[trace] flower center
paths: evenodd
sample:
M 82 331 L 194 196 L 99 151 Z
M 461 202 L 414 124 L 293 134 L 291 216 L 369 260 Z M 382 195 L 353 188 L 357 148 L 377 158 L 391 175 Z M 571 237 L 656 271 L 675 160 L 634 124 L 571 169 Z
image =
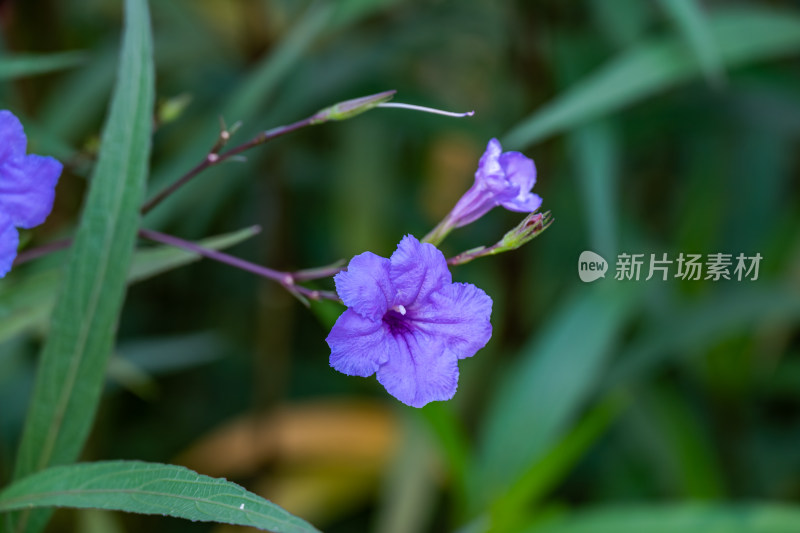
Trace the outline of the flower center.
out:
M 386 312 L 382 320 L 389 328 L 391 334 L 395 335 L 405 333 L 411 330 L 411 326 L 406 316 L 406 311 L 405 307 L 401 305 L 397 305 Z

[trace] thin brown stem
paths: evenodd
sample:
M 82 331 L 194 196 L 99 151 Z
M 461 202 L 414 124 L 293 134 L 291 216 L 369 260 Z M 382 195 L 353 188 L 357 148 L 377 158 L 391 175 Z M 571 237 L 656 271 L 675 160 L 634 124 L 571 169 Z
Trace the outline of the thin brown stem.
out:
M 63 239 L 20 252 L 16 257 L 13 263 L 14 267 L 54 252 L 68 248 L 72 243 L 72 239 Z
M 189 182 L 202 172 L 256 146 L 291 132 L 316 123 L 317 116 L 316 114 L 292 124 L 278 127 L 260 133 L 248 141 L 222 153 L 217 153 L 228 140 L 223 138 L 229 136 L 227 129 L 221 132 L 220 137 L 212 149 L 201 162 L 149 200 L 141 207 L 141 214 L 146 214 L 161 203 L 177 190 Z
M 280 126 L 260 133 L 250 140 L 225 152 L 220 153 L 221 149 L 226 145 L 232 134 L 238 127 L 238 123 L 228 129 L 222 120 L 220 135 L 210 151 L 201 162 L 145 203 L 141 209 L 142 214 L 146 214 L 174 192 L 209 167 L 217 165 L 232 157 L 261 144 L 286 134 L 308 126 L 319 124 L 333 120 L 343 120 L 367 111 L 392 98 L 396 91 L 392 90 L 339 103 L 331 107 L 323 109 L 306 118 L 285 126 Z
M 255 274 L 277 282 L 294 295 L 306 303 L 303 299 L 341 301 L 336 293 L 328 291 L 313 290 L 295 283 L 300 280 L 296 278 L 294 273 L 274 270 L 250 262 L 225 253 L 210 249 L 197 244 L 177 237 L 146 229 L 140 229 L 138 234 L 142 237 L 152 241 L 177 247 L 196 253 L 202 256 Z

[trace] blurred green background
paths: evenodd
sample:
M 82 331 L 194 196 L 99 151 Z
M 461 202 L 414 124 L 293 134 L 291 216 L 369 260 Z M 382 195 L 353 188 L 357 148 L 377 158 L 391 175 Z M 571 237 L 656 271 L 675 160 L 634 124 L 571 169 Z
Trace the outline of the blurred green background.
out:
M 558 532 L 800 531 L 800 213 L 798 142 L 800 134 L 800 3 L 791 1 L 709 2 L 678 0 L 401 1 L 152 0 L 160 109 L 154 136 L 151 195 L 199 162 L 217 138 L 220 118 L 241 124 L 234 145 L 262 130 L 297 120 L 338 101 L 396 88 L 396 101 L 477 113 L 466 120 L 387 109 L 293 133 L 205 173 L 146 217 L 145 226 L 194 240 L 259 224 L 264 231 L 228 251 L 271 268 L 290 270 L 324 265 L 368 250 L 387 257 L 406 232 L 423 237 L 471 184 L 478 159 L 492 136 L 536 160 L 539 193 L 557 221 L 540 238 L 518 251 L 455 268 L 454 279 L 476 284 L 494 298 L 493 339 L 474 358 L 462 361 L 459 391 L 452 401 L 416 410 L 395 402 L 374 379 L 349 378 L 328 368 L 325 337 L 339 309 L 331 304 L 305 308 L 274 283 L 211 261 L 194 262 L 133 285 L 129 291 L 104 400 L 84 458 L 177 462 L 211 475 L 229 477 L 329 532 L 507 531 Z M 0 105 L 23 118 L 31 151 L 57 156 L 67 165 L 47 224 L 24 235 L 31 246 L 72 235 L 115 73 L 122 3 L 110 0 L 0 1 Z M 52 296 L 42 281 L 65 256 L 55 253 L 0 280 L 0 485 L 8 480 Z M 620 253 L 762 254 L 757 281 L 613 280 L 614 259 Z M 185 523 L 166 518 L 61 511 L 49 531 L 229 531 L 223 526 Z M 522 216 L 498 210 L 452 235 L 442 246 L 446 256 L 496 240 Z M 577 278 L 578 255 L 592 249 L 610 260 L 607 278 L 587 285 Z M 77 51 L 57 58 L 64 69 L 35 76 L 14 70 L 35 54 Z

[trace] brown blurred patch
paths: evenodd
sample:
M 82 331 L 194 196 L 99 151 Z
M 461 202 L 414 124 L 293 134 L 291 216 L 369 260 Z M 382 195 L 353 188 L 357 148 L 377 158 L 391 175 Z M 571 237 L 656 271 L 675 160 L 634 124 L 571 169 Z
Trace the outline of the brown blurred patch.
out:
M 472 185 L 479 158 L 481 154 L 481 147 L 465 135 L 454 133 L 438 137 L 431 146 L 426 171 L 427 179 L 423 188 L 422 206 L 427 216 L 434 222 L 438 222 L 449 212 L 460 197 Z
M 225 0 L 202 0 L 190 4 L 205 22 L 206 26 L 215 33 L 215 41 L 245 52 L 254 59 L 260 57 L 265 47 L 269 48 L 280 36 L 288 31 L 291 26 L 291 19 L 280 4 L 275 2 L 265 3 L 256 1 L 232 2 Z
M 299 405 L 283 406 L 268 414 L 243 416 L 224 425 L 202 438 L 178 457 L 175 461 L 203 474 L 217 477 L 236 478 L 257 476 L 255 483 L 250 483 L 248 488 L 293 513 L 317 524 L 327 522 L 361 505 L 373 495 L 387 464 L 393 456 L 400 429 L 393 411 L 384 406 L 357 400 L 322 400 Z M 223 525 L 218 531 L 228 531 Z
M 329 463 L 340 465 L 344 463 L 357 466 L 372 465 L 383 465 L 391 455 L 398 431 L 396 420 L 387 407 L 356 400 L 326 401 L 279 407 L 275 412 L 262 415 L 248 415 L 235 419 L 202 438 L 177 458 L 177 462 L 207 475 L 216 476 L 249 476 L 268 463 L 286 464 Z

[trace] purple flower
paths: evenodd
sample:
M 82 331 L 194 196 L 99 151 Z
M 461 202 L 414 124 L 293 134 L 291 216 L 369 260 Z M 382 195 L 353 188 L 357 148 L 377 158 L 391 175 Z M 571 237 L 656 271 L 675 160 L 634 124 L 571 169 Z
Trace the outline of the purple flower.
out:
M 536 170 L 533 160 L 518 152 L 502 152 L 502 147 L 497 139 L 491 139 L 484 154 L 480 159 L 473 186 L 465 193 L 448 216 L 450 220 L 450 227 L 461 227 L 478 219 L 496 206 L 501 206 L 511 211 L 524 212 L 534 212 L 541 206 L 542 200 L 539 196 L 530 192 L 536 181 Z
M 348 308 L 338 319 L 326 340 L 331 349 L 330 365 L 343 374 L 366 377 L 376 373 L 378 380 L 388 392 L 407 405 L 421 407 L 432 401 L 448 400 L 455 394 L 458 378 L 457 360 L 472 356 L 488 342 L 492 331 L 490 320 L 492 299 L 472 284 L 453 283 L 443 254 L 431 244 L 423 244 L 410 235 L 403 238 L 391 258 L 387 259 L 366 251 L 351 260 L 346 271 L 335 275 L 336 291 Z
M 53 158 L 33 154 L 26 155 L 27 140 L 21 122 L 9 111 L 0 109 L 0 277 L 4 277 L 10 269 L 16 256 L 19 240 L 17 227 L 28 229 L 43 223 L 52 208 L 55 192 L 55 187 L 62 170 L 62 164 Z

